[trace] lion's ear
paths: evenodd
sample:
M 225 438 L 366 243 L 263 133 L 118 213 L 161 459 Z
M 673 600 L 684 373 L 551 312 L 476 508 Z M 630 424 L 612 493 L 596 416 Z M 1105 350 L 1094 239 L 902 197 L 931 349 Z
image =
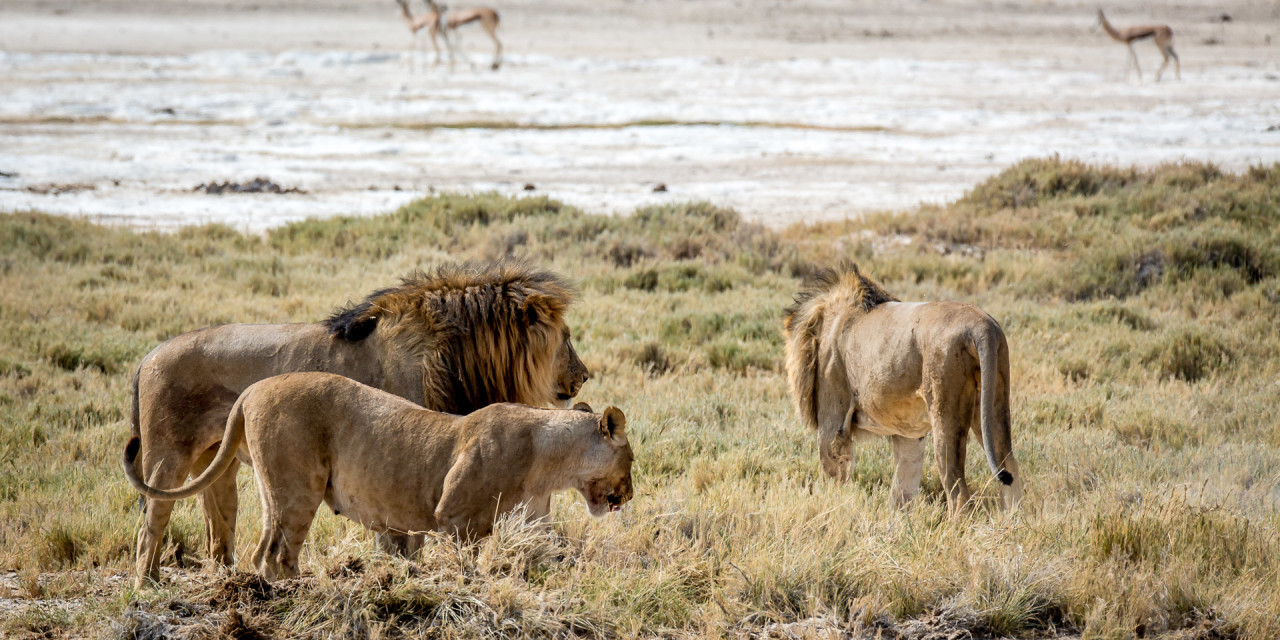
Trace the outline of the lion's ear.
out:
M 379 319 L 379 309 L 371 303 L 366 302 L 337 311 L 330 316 L 324 323 L 331 335 L 347 342 L 359 342 L 372 334 L 377 327 Z
M 593 413 L 591 406 L 585 402 L 579 402 L 573 405 L 572 409 L 576 411 L 580 411 L 589 413 Z
M 526 323 L 530 326 L 540 324 L 554 325 L 562 315 L 564 310 L 563 301 L 552 296 L 534 293 L 525 297 L 520 306 L 525 318 Z
M 600 418 L 600 430 L 603 435 L 611 439 L 625 437 L 625 430 L 626 420 L 625 416 L 621 410 L 614 406 L 610 406 L 605 409 Z

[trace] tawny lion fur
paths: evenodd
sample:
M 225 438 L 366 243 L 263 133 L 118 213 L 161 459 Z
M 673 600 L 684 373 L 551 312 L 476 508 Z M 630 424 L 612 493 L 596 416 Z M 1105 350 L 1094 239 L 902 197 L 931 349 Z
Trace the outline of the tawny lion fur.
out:
M 428 410 L 397 396 L 333 374 L 310 372 L 275 376 L 249 386 L 233 406 L 217 454 L 203 473 L 187 486 L 170 490 L 154 489 L 129 473 L 134 488 L 155 501 L 169 501 L 195 495 L 232 470 L 238 456 L 252 461 L 263 506 L 263 530 L 252 559 L 254 567 L 268 580 L 298 575 L 298 556 L 317 508 L 323 501 L 335 512 L 379 532 L 445 532 L 471 539 L 489 534 L 497 517 L 523 505 L 530 520 L 547 517 L 552 492 L 574 488 L 584 496 L 592 516 L 619 509 L 632 497 L 631 472 L 633 454 L 625 432 L 625 415 L 614 406 L 597 415 L 581 403 L 576 411 L 541 409 L 515 404 L 493 404 L 462 417 Z M 124 456 L 125 468 L 132 469 L 138 446 L 133 439 Z
M 975 306 L 955 302 L 903 303 L 848 262 L 818 274 L 799 294 L 785 315 L 786 368 L 793 399 L 803 420 L 818 432 L 820 457 L 824 471 L 833 478 L 847 479 L 853 438 L 873 435 L 892 436 L 896 466 L 892 492 L 894 504 L 904 505 L 917 495 L 921 478 L 925 435 L 933 433 L 936 460 L 950 507 L 954 513 L 966 505 L 971 495 L 964 476 L 967 435 L 971 430 L 983 445 L 990 468 L 1000 482 L 1003 505 L 1012 510 L 1022 498 L 1022 478 L 1012 452 L 1009 404 L 1009 349 L 999 323 Z
M 464 414 L 492 403 L 567 404 L 589 375 L 573 348 L 564 318 L 575 294 L 560 276 L 515 262 L 451 264 L 405 278 L 400 286 L 377 291 L 319 323 L 216 326 L 187 333 L 164 342 L 143 358 L 133 377 L 132 435 L 140 440 L 141 451 L 131 471 L 157 489 L 176 486 L 208 465 L 220 441 L 230 409 L 240 393 L 252 383 L 277 374 L 302 371 L 324 371 L 352 378 L 432 409 Z M 233 564 L 237 494 L 234 472 L 221 476 L 201 494 L 210 556 L 218 563 Z M 149 501 L 137 543 L 137 582 L 158 578 L 161 543 L 174 503 Z M 402 537 L 379 538 L 384 547 L 408 550 L 418 541 Z

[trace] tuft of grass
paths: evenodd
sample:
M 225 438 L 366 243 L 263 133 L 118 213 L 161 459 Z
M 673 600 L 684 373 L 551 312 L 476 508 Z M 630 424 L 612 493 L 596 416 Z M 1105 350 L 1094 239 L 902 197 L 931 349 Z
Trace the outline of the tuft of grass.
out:
M 60 568 L 72 566 L 85 552 L 87 543 L 76 533 L 63 526 L 56 526 L 50 530 L 43 533 L 41 542 L 43 546 L 40 556 L 41 562 L 46 567 Z
M 776 354 L 761 350 L 752 348 L 737 340 L 731 339 L 720 339 L 707 346 L 708 361 L 713 368 L 724 369 L 740 373 L 744 373 L 755 369 L 770 371 L 778 368 L 780 359 Z
M 643 345 L 641 349 L 634 357 L 635 364 L 652 375 L 657 376 L 663 375 L 672 370 L 673 366 L 670 358 L 661 344 L 654 342 L 650 342 Z
M 623 282 L 623 286 L 632 289 L 649 292 L 658 291 L 670 292 L 703 291 L 707 293 L 720 293 L 733 288 L 733 276 L 722 268 L 707 268 L 699 264 L 677 263 L 663 268 L 641 268 L 628 275 Z
M 105 374 L 121 373 L 136 356 L 132 351 L 117 344 L 94 345 L 90 344 L 69 344 L 58 342 L 48 346 L 45 351 L 46 356 L 50 363 L 66 371 L 75 371 L 81 368 L 89 368 Z
M 30 375 L 31 371 L 28 367 L 19 362 L 14 362 L 4 359 L 0 359 L 0 376 L 7 376 L 11 375 L 17 378 L 22 378 Z
M 1229 366 L 1232 358 L 1231 350 L 1224 341 L 1213 333 L 1196 327 L 1188 327 L 1174 330 L 1150 348 L 1144 358 L 1144 362 L 1156 367 L 1161 376 L 1190 382 L 1194 382 L 1208 376 L 1216 370 Z

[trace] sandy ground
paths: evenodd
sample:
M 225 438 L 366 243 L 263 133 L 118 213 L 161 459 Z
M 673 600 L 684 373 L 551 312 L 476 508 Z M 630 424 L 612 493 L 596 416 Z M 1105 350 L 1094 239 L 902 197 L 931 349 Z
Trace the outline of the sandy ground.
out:
M 392 0 L 233 2 L 157 0 L 76 3 L 6 0 L 0 17 L 0 210 L 37 209 L 154 228 L 218 220 L 253 231 L 307 216 L 383 212 L 431 190 L 533 190 L 597 211 L 627 211 L 642 203 L 703 199 L 728 205 L 769 224 L 831 219 L 955 198 L 974 183 L 1021 158 L 1056 154 L 1098 162 L 1147 165 L 1186 159 L 1210 160 L 1232 170 L 1280 160 L 1280 4 L 1248 0 L 1125 3 L 1110 5 L 1110 18 L 1120 26 L 1160 20 L 1174 26 L 1183 79 L 1152 82 L 1161 57 L 1149 41 L 1135 45 L 1146 79 L 1126 78 L 1127 50 L 1091 28 L 1094 2 L 658 0 L 496 0 L 507 56 L 500 72 L 483 70 L 492 46 L 477 28 L 464 33 L 462 45 L 481 69 L 411 68 L 410 37 Z M 303 193 L 207 195 L 197 185 L 260 176 Z

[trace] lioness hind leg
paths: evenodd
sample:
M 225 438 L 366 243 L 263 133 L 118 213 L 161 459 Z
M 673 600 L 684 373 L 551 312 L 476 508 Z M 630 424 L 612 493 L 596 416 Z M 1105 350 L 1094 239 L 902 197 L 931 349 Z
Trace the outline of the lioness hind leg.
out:
M 298 558 L 302 544 L 305 540 L 307 529 L 303 529 L 300 537 L 295 534 L 296 529 L 283 526 L 269 518 L 264 518 L 264 528 L 252 557 L 252 563 L 259 574 L 269 581 L 297 576 L 300 572 Z
M 317 508 L 321 502 L 319 491 L 313 500 L 305 491 L 303 495 L 279 496 L 277 500 L 269 502 L 264 494 L 263 530 L 251 560 L 257 571 L 268 580 L 293 577 L 300 573 L 299 556 Z
M 262 532 L 250 562 L 267 581 L 296 576 L 300 573 L 299 556 L 317 509 L 323 501 L 330 473 L 324 465 L 303 460 L 293 451 L 265 450 L 251 442 L 250 447 L 262 508 Z
M 913 500 L 918 494 L 921 482 L 925 447 L 924 438 L 908 438 L 900 436 L 892 436 L 895 465 L 895 472 L 891 492 L 891 499 L 894 506 L 900 508 L 905 506 Z
M 238 503 L 237 474 L 240 465 L 239 461 L 234 461 L 223 475 L 212 484 L 198 497 L 206 522 L 206 543 L 210 558 L 219 565 L 229 567 L 234 566 L 235 541 L 234 543 Z M 193 472 L 198 475 L 208 466 L 217 450 L 217 446 L 205 451 L 197 460 Z

